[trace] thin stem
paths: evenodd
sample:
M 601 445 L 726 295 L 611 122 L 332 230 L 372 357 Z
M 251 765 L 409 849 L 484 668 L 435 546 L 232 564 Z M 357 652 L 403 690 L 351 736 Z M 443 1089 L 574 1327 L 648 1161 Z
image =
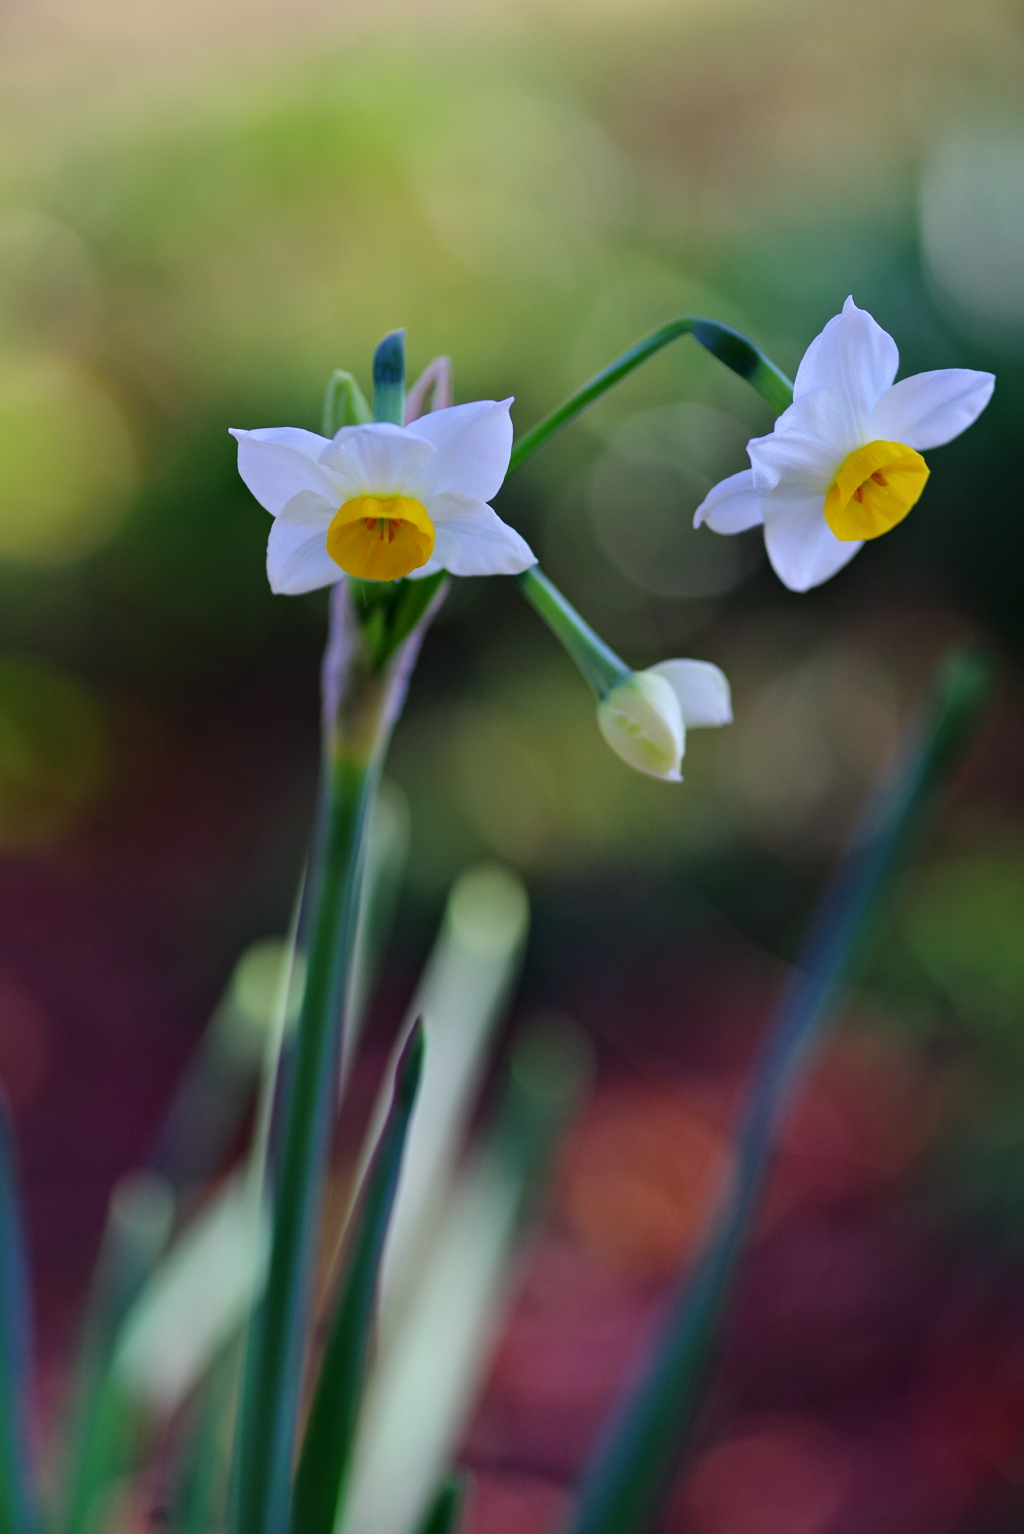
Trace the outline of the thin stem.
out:
M 366 828 L 384 756 L 424 634 L 445 593 L 441 587 L 415 627 L 382 668 L 369 653 L 345 581 L 334 588 L 330 634 L 323 665 L 324 733 L 325 743 L 321 796 L 310 873 L 306 980 L 296 1033 L 283 1076 L 282 1148 L 274 1182 L 274 1222 L 267 1288 L 250 1328 L 233 1484 L 234 1528 L 241 1534 L 280 1534 L 287 1526 L 292 1465 L 324 1187 L 337 1094 L 343 1015 L 358 916 Z
M 792 404 L 792 384 L 780 370 L 749 340 L 730 327 L 702 317 L 686 316 L 665 323 L 635 344 L 572 395 L 515 443 L 512 450 L 508 474 L 515 473 L 548 440 L 573 420 L 594 401 L 645 361 L 677 338 L 689 335 L 750 384 L 777 414 Z
M 600 699 L 631 674 L 630 668 L 606 645 L 536 565 L 515 577 L 525 597 L 559 640 Z
M 792 404 L 792 384 L 760 350 L 738 332 L 713 320 L 687 315 L 664 324 L 631 347 L 514 443 L 506 477 L 521 468 L 543 445 L 628 374 L 675 339 L 690 335 L 755 389 L 778 413 Z M 536 565 L 515 578 L 525 596 L 566 649 L 601 700 L 631 673 L 618 656 L 600 639 Z

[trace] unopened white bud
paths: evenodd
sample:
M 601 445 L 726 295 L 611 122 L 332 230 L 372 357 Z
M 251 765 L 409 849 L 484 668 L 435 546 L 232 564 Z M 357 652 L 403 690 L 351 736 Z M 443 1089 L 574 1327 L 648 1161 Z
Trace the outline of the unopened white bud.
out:
M 601 732 L 608 744 L 628 765 L 643 773 L 673 782 L 681 781 L 680 765 L 685 745 L 685 730 L 681 708 L 675 691 L 667 679 L 651 671 L 635 672 L 611 690 L 598 705 L 598 721 Z
M 677 658 L 661 663 L 642 672 L 633 672 L 609 691 L 598 706 L 598 721 L 603 736 L 615 752 L 635 770 L 673 782 L 681 781 L 680 767 L 688 728 L 722 726 L 732 720 L 730 689 L 724 673 L 711 663 Z

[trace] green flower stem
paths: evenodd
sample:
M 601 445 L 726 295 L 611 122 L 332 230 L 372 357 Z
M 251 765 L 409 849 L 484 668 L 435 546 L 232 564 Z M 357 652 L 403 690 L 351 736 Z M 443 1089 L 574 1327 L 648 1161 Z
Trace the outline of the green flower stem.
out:
M 779 1003 L 757 1066 L 739 1138 L 731 1185 L 705 1253 L 678 1290 L 652 1346 L 650 1366 L 594 1454 L 584 1476 L 570 1534 L 637 1534 L 655 1521 L 691 1432 L 717 1349 L 738 1266 L 754 1217 L 779 1126 L 812 1045 L 832 1016 L 836 991 L 880 922 L 892 873 L 904 862 L 929 807 L 982 719 L 991 691 L 991 669 L 983 656 L 971 651 L 954 654 L 942 672 L 930 718 L 903 751 L 898 769 L 868 810 L 818 908 Z
M 706 318 L 687 316 L 667 322 L 639 341 L 578 390 L 513 445 L 508 475 L 522 467 L 544 443 L 571 422 L 598 398 L 645 361 L 677 338 L 690 335 L 733 371 L 746 380 L 776 413 L 780 413 L 792 403 L 792 384 L 778 368 L 752 343 L 732 328 Z
M 530 430 L 513 445 L 506 478 L 522 467 L 544 444 L 629 373 L 675 339 L 689 334 L 754 388 L 777 413 L 791 405 L 793 385 L 756 346 L 730 327 L 702 317 L 687 316 L 666 323 L 631 347 Z M 567 650 L 601 700 L 631 673 L 618 656 L 598 637 L 536 565 L 515 578 L 525 596 Z
M 358 916 L 365 833 L 385 752 L 423 636 L 443 595 L 443 587 L 414 629 L 381 669 L 368 650 L 345 581 L 334 588 L 330 637 L 324 659 L 323 687 L 325 744 L 320 803 L 310 869 L 306 980 L 294 1041 L 284 1066 L 280 1150 L 274 1187 L 274 1222 L 266 1290 L 250 1329 L 232 1496 L 237 1534 L 281 1534 L 288 1522 L 292 1467 L 323 1194 L 336 1101 L 343 1015 Z
M 599 637 L 537 566 L 533 566 L 514 578 L 528 601 L 558 639 L 581 671 L 599 699 L 605 698 L 612 689 L 631 675 L 630 669 Z

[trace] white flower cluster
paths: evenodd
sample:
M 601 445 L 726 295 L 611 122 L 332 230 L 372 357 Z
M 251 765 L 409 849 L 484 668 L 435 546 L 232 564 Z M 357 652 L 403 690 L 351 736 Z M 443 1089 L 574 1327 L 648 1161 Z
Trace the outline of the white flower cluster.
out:
M 423 577 L 442 570 L 458 576 L 514 575 L 529 571 L 537 559 L 521 536 L 500 519 L 489 504 L 505 480 L 512 446 L 511 401 L 481 401 L 439 409 L 402 427 L 381 422 L 342 428 L 332 439 L 289 426 L 236 432 L 241 478 L 274 519 L 268 544 L 267 571 L 273 591 L 295 595 L 335 583 L 345 574 L 372 582 Z M 695 523 L 729 535 L 763 524 L 767 554 L 779 578 L 792 590 L 804 591 L 832 577 L 870 540 L 895 527 L 918 501 L 930 473 L 921 453 L 950 441 L 971 425 L 991 398 L 995 378 L 988 373 L 959 369 L 925 372 L 894 383 L 899 358 L 893 339 L 851 298 L 806 350 L 795 379 L 792 405 L 780 415 L 772 432 L 747 443 L 751 467 L 717 484 L 696 512 Z M 732 720 L 729 682 L 717 667 L 702 661 L 672 660 L 598 687 L 598 724 L 607 743 L 633 768 L 668 781 L 679 781 L 687 728 L 722 725 Z M 565 603 L 574 635 L 570 650 L 600 642 Z

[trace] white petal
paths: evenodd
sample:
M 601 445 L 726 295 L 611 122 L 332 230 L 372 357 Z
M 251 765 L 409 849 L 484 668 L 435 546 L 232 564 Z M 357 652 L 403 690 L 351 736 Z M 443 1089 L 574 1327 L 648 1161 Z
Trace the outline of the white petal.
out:
M 732 722 L 731 694 L 728 681 L 721 669 L 711 663 L 686 659 L 667 660 L 648 669 L 650 673 L 664 677 L 672 687 L 678 700 L 685 727 L 721 726 Z
M 228 431 L 240 442 L 244 437 L 254 441 L 273 442 L 292 447 L 304 453 L 315 461 L 331 439 L 304 429 L 286 426 L 258 429 L 247 431 L 233 428 Z
M 336 583 L 344 573 L 327 553 L 323 529 L 292 525 L 278 517 L 271 528 L 267 554 L 267 574 L 274 593 L 296 595 Z
M 824 520 L 823 496 L 800 496 L 794 495 L 766 503 L 765 544 L 769 559 L 778 576 L 789 589 L 802 592 L 827 580 L 853 558 L 862 546 L 862 540 L 842 541 L 837 539 Z
M 330 499 L 336 494 L 331 478 L 317 463 L 317 456 L 328 443 L 326 439 L 295 428 L 270 428 L 253 431 L 231 430 L 238 442 L 238 469 L 244 482 L 262 506 L 276 516 L 287 502 L 302 491 L 310 491 Z
M 826 386 L 802 397 L 779 416 L 772 434 L 750 440 L 747 451 L 752 464 L 755 487 L 762 498 L 776 491 L 787 494 L 795 491 L 825 493 L 843 460 L 866 440 L 858 429 L 857 421 L 846 400 L 838 390 Z
M 337 502 L 311 491 L 302 491 L 283 506 L 279 514 L 279 520 L 293 526 L 317 527 L 323 535 L 338 509 Z
M 501 402 L 478 401 L 428 413 L 410 424 L 405 430 L 432 444 L 437 450 L 424 467 L 426 481 L 432 493 L 450 491 L 489 502 L 500 488 L 506 474 L 513 440 L 513 431 L 509 413 L 511 398 Z
M 963 369 L 944 369 L 914 375 L 895 384 L 880 397 L 872 413 L 870 426 L 872 438 L 899 442 L 920 451 L 943 445 L 960 434 L 975 421 L 990 400 L 994 387 L 994 374 Z
M 321 454 L 319 462 L 351 481 L 356 494 L 405 495 L 424 501 L 423 475 L 426 462 L 434 453 L 432 446 L 403 428 L 387 423 L 372 423 L 367 425 L 342 428 Z
M 862 425 L 882 393 L 892 384 L 897 371 L 899 356 L 895 342 L 866 311 L 859 309 L 849 296 L 841 314 L 833 318 L 808 348 L 799 366 L 794 385 L 794 398 L 798 400 L 807 393 L 826 386 L 834 388 L 844 396 Z
M 517 574 L 536 563 L 536 557 L 518 533 L 502 522 L 493 509 L 480 500 L 453 494 L 445 494 L 432 498 L 426 509 L 435 525 L 436 539 L 433 557 L 441 567 L 453 574 L 462 576 L 507 575 Z
M 713 531 L 723 534 L 737 534 L 763 522 L 760 499 L 754 489 L 753 472 L 748 469 L 728 477 L 713 488 L 698 508 L 694 516 L 694 528 L 706 523 Z

